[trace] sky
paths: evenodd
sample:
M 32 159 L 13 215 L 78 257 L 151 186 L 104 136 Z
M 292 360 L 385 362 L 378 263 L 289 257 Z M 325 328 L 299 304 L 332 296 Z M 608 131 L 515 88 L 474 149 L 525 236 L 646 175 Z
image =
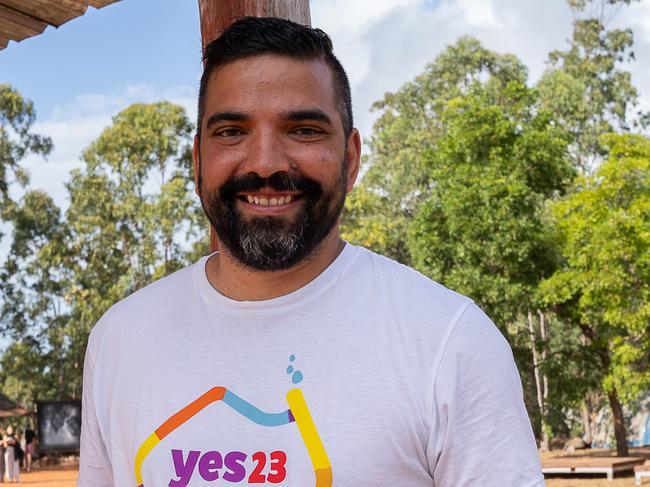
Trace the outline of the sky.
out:
M 89 8 L 87 14 L 56 29 L 50 27 L 43 34 L 18 43 L 12 42 L 0 54 L 0 83 L 8 83 L 36 105 L 37 119 L 32 131 L 53 138 L 54 150 L 47 159 L 32 156 L 23 161 L 31 176 L 30 188 L 46 190 L 63 209 L 67 207 L 65 184 L 71 169 L 80 165 L 79 155 L 110 123 L 111 117 L 134 102 L 171 101 L 184 106 L 192 120 L 196 115 L 195 101 L 201 72 L 198 6 L 196 0 L 123 0 L 100 10 Z M 351 81 L 355 121 L 363 136 L 369 137 L 375 115 L 369 111 L 372 103 L 416 76 L 445 47 L 464 34 L 475 35 L 488 49 L 516 54 L 529 68 L 531 84 L 543 73 L 548 52 L 566 47 L 571 34 L 572 14 L 563 0 L 313 0 L 310 4 L 312 25 L 323 29 L 332 37 L 336 54 L 348 72 Z M 635 83 L 641 92 L 643 106 L 650 109 L 650 71 L 642 68 L 650 64 L 650 0 L 643 0 L 638 4 L 622 9 L 613 24 L 634 29 L 636 62 L 629 66 Z M 6 253 L 10 239 L 8 234 L 0 243 L 0 262 Z M 11 229 L 5 225 L 0 230 L 7 234 Z

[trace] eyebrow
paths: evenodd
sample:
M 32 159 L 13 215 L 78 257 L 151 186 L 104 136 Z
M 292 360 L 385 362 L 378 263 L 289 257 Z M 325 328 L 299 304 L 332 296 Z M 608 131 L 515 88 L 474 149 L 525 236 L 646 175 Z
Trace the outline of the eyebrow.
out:
M 329 125 L 334 125 L 331 119 L 324 111 L 314 108 L 316 109 L 309 109 L 290 111 L 283 114 L 283 117 L 287 120 L 297 122 L 310 120 L 323 122 Z M 222 112 L 217 112 L 213 114 L 207 119 L 206 128 L 210 128 L 214 124 L 227 121 L 248 121 L 252 118 L 250 116 L 241 112 L 226 111 Z
M 307 109 L 305 110 L 300 110 L 292 111 L 288 112 L 284 115 L 287 120 L 292 121 L 303 121 L 310 120 L 323 122 L 329 125 L 333 125 L 331 118 L 323 111 L 319 109 Z
M 234 112 L 226 111 L 224 112 L 217 112 L 211 115 L 207 120 L 206 124 L 206 128 L 210 128 L 211 125 L 221 122 L 228 121 L 246 121 L 250 120 L 250 116 L 240 112 Z

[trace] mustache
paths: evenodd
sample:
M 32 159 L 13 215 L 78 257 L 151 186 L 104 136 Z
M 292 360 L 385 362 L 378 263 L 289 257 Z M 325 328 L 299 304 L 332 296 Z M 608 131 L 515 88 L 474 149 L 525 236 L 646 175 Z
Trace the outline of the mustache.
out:
M 303 193 L 309 197 L 316 198 L 320 197 L 323 191 L 321 184 L 314 180 L 303 176 L 293 176 L 285 172 L 277 172 L 266 178 L 261 177 L 254 173 L 229 179 L 219 188 L 219 196 L 222 201 L 233 201 L 238 193 L 243 192 L 251 192 L 263 189 L 269 189 L 280 192 L 298 192 Z

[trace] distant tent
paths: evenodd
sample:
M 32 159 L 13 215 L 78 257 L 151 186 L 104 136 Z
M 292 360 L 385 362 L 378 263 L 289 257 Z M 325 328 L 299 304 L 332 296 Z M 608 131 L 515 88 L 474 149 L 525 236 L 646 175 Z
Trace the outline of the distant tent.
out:
M 0 418 L 24 416 L 32 413 L 28 410 L 20 406 L 11 400 L 1 393 L 0 394 Z

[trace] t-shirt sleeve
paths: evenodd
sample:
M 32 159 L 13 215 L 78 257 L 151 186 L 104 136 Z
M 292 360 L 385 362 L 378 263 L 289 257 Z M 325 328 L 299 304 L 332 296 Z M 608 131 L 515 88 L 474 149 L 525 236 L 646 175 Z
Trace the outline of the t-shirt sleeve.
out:
M 529 418 L 524 405 L 521 383 L 509 345 L 491 320 L 475 305 L 471 304 L 460 317 L 451 332 L 442 353 L 434 382 L 434 422 L 427 450 L 428 461 L 436 487 L 543 487 L 544 483 L 539 457 Z
M 82 410 L 82 416 L 79 475 L 77 487 L 110 487 L 114 486 L 111 464 L 99 425 L 95 401 L 94 385 L 95 361 L 98 342 L 96 327 L 90 335 L 85 357 L 83 379 Z

